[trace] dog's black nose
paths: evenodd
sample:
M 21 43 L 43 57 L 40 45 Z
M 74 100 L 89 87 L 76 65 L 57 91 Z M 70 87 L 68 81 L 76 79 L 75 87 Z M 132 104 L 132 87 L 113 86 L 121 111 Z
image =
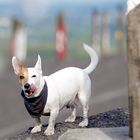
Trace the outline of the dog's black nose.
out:
M 30 85 L 31 84 L 26 83 L 24 86 L 25 89 L 29 89 Z

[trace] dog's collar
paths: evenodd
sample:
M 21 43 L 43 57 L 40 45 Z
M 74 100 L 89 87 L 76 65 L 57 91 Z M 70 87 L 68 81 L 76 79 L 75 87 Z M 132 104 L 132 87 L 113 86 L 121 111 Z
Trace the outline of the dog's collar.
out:
M 22 98 L 23 96 L 25 106 L 27 110 L 32 117 L 40 117 L 42 115 L 47 99 L 48 93 L 48 89 L 46 81 L 44 85 L 44 86 L 39 96 L 38 97 L 28 98 L 26 97 L 24 92 L 22 89 L 21 94 Z

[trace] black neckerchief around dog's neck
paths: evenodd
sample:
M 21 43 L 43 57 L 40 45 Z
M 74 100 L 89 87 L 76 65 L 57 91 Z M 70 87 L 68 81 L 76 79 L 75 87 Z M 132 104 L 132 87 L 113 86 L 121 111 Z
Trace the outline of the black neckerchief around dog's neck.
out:
M 26 97 L 24 91 L 22 90 L 21 94 L 24 100 L 24 103 L 27 110 L 32 117 L 40 117 L 42 114 L 46 103 L 48 94 L 48 90 L 46 82 L 45 82 L 44 86 L 39 96 L 38 97 L 28 98 Z

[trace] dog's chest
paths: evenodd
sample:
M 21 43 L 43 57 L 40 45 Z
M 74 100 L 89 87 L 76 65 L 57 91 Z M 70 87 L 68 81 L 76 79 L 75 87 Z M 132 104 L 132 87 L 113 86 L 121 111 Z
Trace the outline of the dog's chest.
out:
M 41 116 L 43 112 L 47 101 L 48 91 L 47 84 L 45 83 L 43 88 L 39 96 L 37 97 L 31 98 L 27 98 L 24 93 L 24 91 L 21 92 L 22 98 L 23 96 L 25 106 L 29 114 L 33 117 L 39 117 Z

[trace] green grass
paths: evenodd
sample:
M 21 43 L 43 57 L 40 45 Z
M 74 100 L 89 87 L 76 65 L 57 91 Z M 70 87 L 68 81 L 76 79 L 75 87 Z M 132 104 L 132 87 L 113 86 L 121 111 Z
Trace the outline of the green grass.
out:
M 30 46 L 28 47 L 28 51 L 27 55 L 28 59 L 33 59 L 37 57 L 37 54 L 40 54 L 43 59 L 48 59 L 46 60 L 54 61 L 55 59 L 55 46 L 51 44 L 40 44 L 38 48 L 38 46 Z M 68 50 L 68 59 L 72 60 L 77 59 L 83 59 L 87 56 L 82 46 L 84 45 L 76 45 L 75 43 L 74 47 L 69 47 Z

